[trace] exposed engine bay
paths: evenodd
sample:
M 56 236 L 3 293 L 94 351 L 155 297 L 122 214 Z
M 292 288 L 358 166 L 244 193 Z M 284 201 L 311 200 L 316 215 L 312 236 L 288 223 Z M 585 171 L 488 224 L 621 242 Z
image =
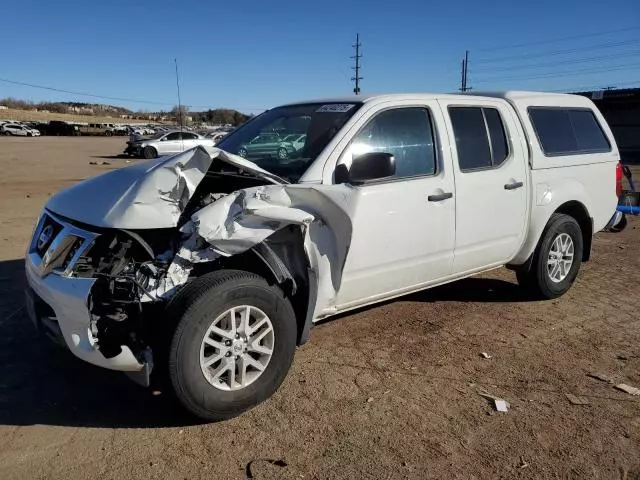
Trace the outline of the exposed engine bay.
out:
M 244 159 L 220 150 L 212 156 L 200 147 L 177 155 L 131 166 L 95 177 L 59 193 L 47 205 L 47 209 L 78 228 L 90 232 L 95 238 L 73 265 L 72 276 L 94 280 L 87 300 L 90 317 L 89 331 L 95 346 L 105 358 L 117 357 L 126 345 L 142 365 L 152 365 L 152 346 L 160 334 L 173 300 L 190 280 L 216 270 L 232 269 L 252 272 L 279 286 L 292 303 L 298 320 L 298 343 L 306 341 L 312 321 L 334 313 L 336 296 L 351 237 L 352 188 L 347 185 L 292 184 Z M 87 202 L 77 203 L 76 198 L 86 198 Z

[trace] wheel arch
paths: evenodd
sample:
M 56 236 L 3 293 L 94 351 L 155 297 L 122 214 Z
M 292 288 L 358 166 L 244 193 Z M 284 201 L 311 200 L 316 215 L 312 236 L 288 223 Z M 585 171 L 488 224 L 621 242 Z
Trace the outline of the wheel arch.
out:
M 563 214 L 573 217 L 578 223 L 581 230 L 583 241 L 583 252 L 582 261 L 588 261 L 590 257 L 593 233 L 593 220 L 584 204 L 576 200 L 572 200 L 564 203 L 553 212 Z
M 534 242 L 530 243 L 523 256 L 521 251 L 516 259 L 520 257 L 520 261 L 513 261 L 506 265 L 508 269 L 529 271 L 534 256 L 542 239 L 543 234 L 553 215 L 558 213 L 567 215 L 575 219 L 580 227 L 583 241 L 583 248 L 582 261 L 588 261 L 590 257 L 593 233 L 593 219 L 589 214 L 587 207 L 581 201 L 575 200 L 569 200 L 561 204 L 547 214 L 544 222 L 540 222 L 535 229 L 535 232 L 530 230 L 529 235 L 534 235 Z
M 309 263 L 304 248 L 304 240 L 301 234 L 293 232 L 300 229 L 286 229 L 276 233 L 276 238 L 261 242 L 245 252 L 228 257 L 223 257 L 215 261 L 197 264 L 192 272 L 194 276 L 198 277 L 217 270 L 239 270 L 253 273 L 263 278 L 269 283 L 278 286 L 291 303 L 296 314 L 297 332 L 297 345 L 305 344 L 308 339 L 311 325 L 309 312 L 313 313 L 314 305 L 310 304 L 309 299 L 315 297 L 310 296 Z M 284 242 L 280 240 L 286 237 L 291 241 Z

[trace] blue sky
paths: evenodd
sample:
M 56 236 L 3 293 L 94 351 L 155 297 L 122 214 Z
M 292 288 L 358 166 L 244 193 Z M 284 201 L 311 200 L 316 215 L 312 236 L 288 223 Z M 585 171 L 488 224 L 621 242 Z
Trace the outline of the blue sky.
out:
M 95 99 L 0 82 L 0 98 L 7 96 L 35 100 L 102 102 L 150 110 L 169 109 L 177 102 L 173 58 L 179 59 L 183 103 L 198 111 L 205 107 L 230 107 L 249 112 L 300 99 L 350 94 L 352 44 L 358 31 L 362 42 L 362 92 L 451 91 L 459 87 L 460 60 L 466 48 L 470 50 L 470 85 L 476 89 L 540 89 L 557 90 L 596 86 L 640 86 L 640 3 L 636 0 L 586 1 L 464 0 L 431 2 L 423 0 L 313 1 L 288 0 L 217 2 L 201 0 L 107 1 L 32 0 L 3 4 L 2 36 L 5 46 L 0 64 L 0 78 L 80 92 L 166 103 L 162 105 Z M 502 47 L 577 36 L 583 38 L 511 48 Z M 614 30 L 618 32 L 583 37 Z

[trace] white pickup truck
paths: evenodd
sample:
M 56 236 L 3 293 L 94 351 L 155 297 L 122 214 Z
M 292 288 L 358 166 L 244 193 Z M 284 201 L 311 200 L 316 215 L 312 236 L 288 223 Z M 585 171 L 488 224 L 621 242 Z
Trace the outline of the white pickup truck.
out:
M 619 153 L 610 129 L 591 101 L 579 96 L 526 92 L 479 94 L 400 94 L 295 103 L 266 111 L 225 137 L 212 154 L 200 147 L 172 156 L 140 163 L 84 181 L 53 196 L 39 218 L 26 257 L 28 311 L 37 327 L 59 340 L 81 359 L 102 367 L 124 371 L 144 386 L 164 378 L 186 408 L 203 419 L 222 419 L 237 415 L 269 397 L 280 386 L 291 364 L 296 346 L 307 341 L 312 324 L 329 316 L 506 265 L 516 271 L 518 280 L 532 295 L 549 299 L 565 294 L 575 280 L 582 262 L 589 259 L 593 234 L 606 227 L 615 213 Z M 294 158 L 268 155 L 247 160 L 236 155 L 253 137 L 273 133 L 305 135 L 305 144 Z

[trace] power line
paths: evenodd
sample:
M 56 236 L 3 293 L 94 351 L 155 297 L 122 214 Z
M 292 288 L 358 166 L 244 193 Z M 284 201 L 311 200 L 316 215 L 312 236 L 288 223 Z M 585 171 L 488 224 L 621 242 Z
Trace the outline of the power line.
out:
M 549 90 L 549 92 L 555 92 L 559 93 L 570 92 L 582 92 L 598 90 L 604 90 L 601 84 L 597 85 L 579 87 L 568 89 L 563 89 Z M 640 81 L 633 81 L 631 82 L 609 82 L 610 84 L 615 85 L 614 90 L 621 86 L 626 87 L 631 87 L 636 85 L 640 85 Z
M 532 80 L 546 78 L 556 78 L 580 75 L 591 73 L 607 73 L 612 71 L 616 71 L 640 68 L 640 63 L 609 66 L 604 71 L 602 67 L 576 70 L 573 70 L 569 72 L 547 72 L 531 76 L 527 75 L 514 76 L 510 77 L 500 77 L 477 80 L 476 83 L 487 83 L 499 81 L 522 80 Z
M 533 58 L 540 58 L 550 56 L 561 55 L 585 51 L 586 50 L 597 50 L 622 46 L 633 45 L 640 44 L 640 40 L 636 39 L 632 40 L 629 40 L 617 42 L 613 42 L 593 45 L 568 49 L 521 55 L 502 57 L 480 59 L 475 62 L 480 64 L 497 63 L 506 61 L 519 60 Z
M 625 28 L 605 31 L 566 37 L 539 41 L 519 44 L 496 47 L 485 49 L 479 49 L 478 51 L 486 52 L 510 49 L 514 49 L 532 46 L 556 43 L 579 39 L 606 35 L 610 34 L 636 30 L 640 30 L 640 26 L 634 26 Z
M 173 106 L 173 102 L 162 102 L 136 99 L 121 97 L 117 97 L 101 95 L 83 92 L 79 92 L 41 85 L 18 81 L 4 78 L 0 78 L 0 82 L 39 89 L 81 96 L 106 100 L 111 100 L 144 104 L 164 106 Z M 268 109 L 268 107 L 237 107 L 247 111 L 260 111 Z M 222 108 L 219 107 L 196 105 L 184 105 L 187 107 L 201 109 L 211 109 Z
M 487 68 L 474 70 L 474 73 L 510 71 L 533 68 L 550 67 L 562 65 L 585 63 L 589 63 L 593 61 L 639 56 L 640 56 L 640 51 L 634 51 L 625 53 L 610 55 L 605 55 L 593 57 L 588 57 L 554 62 L 533 64 L 517 65 L 508 67 L 494 68 Z

